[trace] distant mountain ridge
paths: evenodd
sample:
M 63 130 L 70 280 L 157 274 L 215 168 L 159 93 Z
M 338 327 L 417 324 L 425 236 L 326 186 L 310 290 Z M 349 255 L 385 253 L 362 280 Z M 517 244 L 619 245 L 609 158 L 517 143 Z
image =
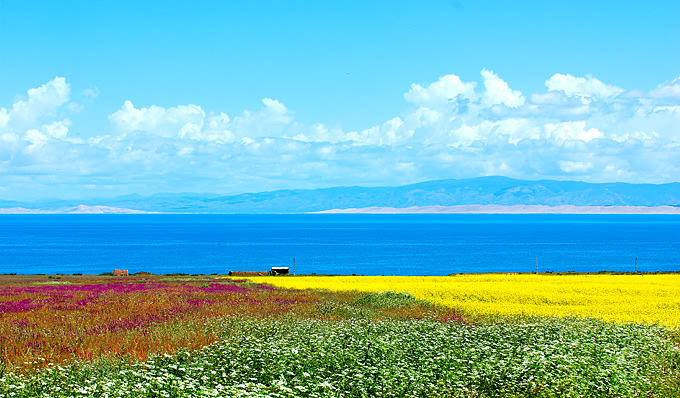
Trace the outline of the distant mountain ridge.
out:
M 395 187 L 361 187 L 357 186 L 299 190 L 284 190 L 224 196 L 213 194 L 176 193 L 158 194 L 151 196 L 129 195 L 117 198 L 71 201 L 62 200 L 27 203 L 12 201 L 0 201 L 0 207 L 26 207 L 48 210 L 64 209 L 81 204 L 88 206 L 103 206 L 152 212 L 185 213 L 300 213 L 339 209 L 379 207 L 405 208 L 410 207 L 480 205 L 515 206 L 522 205 L 561 206 L 680 206 L 680 183 L 653 184 L 605 183 L 590 183 L 574 181 L 541 180 L 535 181 L 520 180 L 504 177 L 481 177 L 468 179 L 430 181 Z
M 123 208 L 119 208 L 99 205 L 95 206 L 78 205 L 74 207 L 55 210 L 31 209 L 22 207 L 0 208 L 0 214 L 147 214 L 151 212 Z

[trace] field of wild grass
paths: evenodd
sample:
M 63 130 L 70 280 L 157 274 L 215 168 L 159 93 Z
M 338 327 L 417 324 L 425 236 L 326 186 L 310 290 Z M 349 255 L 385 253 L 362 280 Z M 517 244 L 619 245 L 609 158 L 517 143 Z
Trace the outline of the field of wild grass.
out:
M 645 322 L 613 322 L 589 316 L 511 315 L 467 311 L 421 299 L 418 291 L 409 292 L 399 280 L 384 279 L 385 285 L 360 293 L 353 284 L 338 289 L 345 279 L 337 279 L 336 290 L 298 290 L 281 286 L 295 283 L 298 288 L 321 287 L 299 277 L 272 277 L 251 281 L 200 276 L 61 277 L 5 276 L 0 278 L 0 397 L 183 397 L 206 396 L 281 397 L 647 397 L 677 397 L 680 390 L 680 333 L 676 326 Z

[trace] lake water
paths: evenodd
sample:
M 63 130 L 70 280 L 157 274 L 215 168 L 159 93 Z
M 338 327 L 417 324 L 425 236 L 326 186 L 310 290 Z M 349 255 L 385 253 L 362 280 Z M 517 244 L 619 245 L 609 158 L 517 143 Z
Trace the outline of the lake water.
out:
M 649 271 L 680 270 L 680 216 L 666 215 L 489 215 L 467 214 L 409 215 L 326 214 L 322 215 L 0 215 L 0 273 L 37 274 L 74 273 L 97 274 L 111 271 L 115 268 L 156 273 L 226 273 L 231 270 L 267 270 L 273 266 L 289 266 L 298 273 L 385 275 L 445 275 L 453 273 L 498 272 L 534 272 L 538 258 L 538 271 L 634 271 L 636 256 L 638 270 Z

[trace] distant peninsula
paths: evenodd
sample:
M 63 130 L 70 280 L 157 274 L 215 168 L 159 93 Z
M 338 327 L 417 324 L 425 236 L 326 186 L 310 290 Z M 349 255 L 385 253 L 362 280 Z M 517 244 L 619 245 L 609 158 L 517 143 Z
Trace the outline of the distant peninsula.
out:
M 73 207 L 64 209 L 50 210 L 29 209 L 21 207 L 5 208 L 0 208 L 0 214 L 148 214 L 152 212 L 105 206 L 93 206 L 80 205 Z
M 317 214 L 680 214 L 680 207 L 666 206 L 582 206 L 562 205 L 558 206 L 526 205 L 503 206 L 499 205 L 463 205 L 459 206 L 416 206 L 403 208 L 383 207 L 376 207 L 341 209 L 337 209 L 315 212 Z

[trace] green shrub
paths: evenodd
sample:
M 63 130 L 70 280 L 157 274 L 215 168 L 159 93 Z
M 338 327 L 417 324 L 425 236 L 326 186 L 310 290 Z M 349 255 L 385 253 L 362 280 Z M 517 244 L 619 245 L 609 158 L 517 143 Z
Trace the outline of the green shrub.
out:
M 386 309 L 403 307 L 414 306 L 419 304 L 424 305 L 429 305 L 429 303 L 421 300 L 417 300 L 411 293 L 405 292 L 384 291 L 377 293 L 367 293 L 363 294 L 357 299 L 356 303 L 360 305 L 367 305 L 375 308 Z

